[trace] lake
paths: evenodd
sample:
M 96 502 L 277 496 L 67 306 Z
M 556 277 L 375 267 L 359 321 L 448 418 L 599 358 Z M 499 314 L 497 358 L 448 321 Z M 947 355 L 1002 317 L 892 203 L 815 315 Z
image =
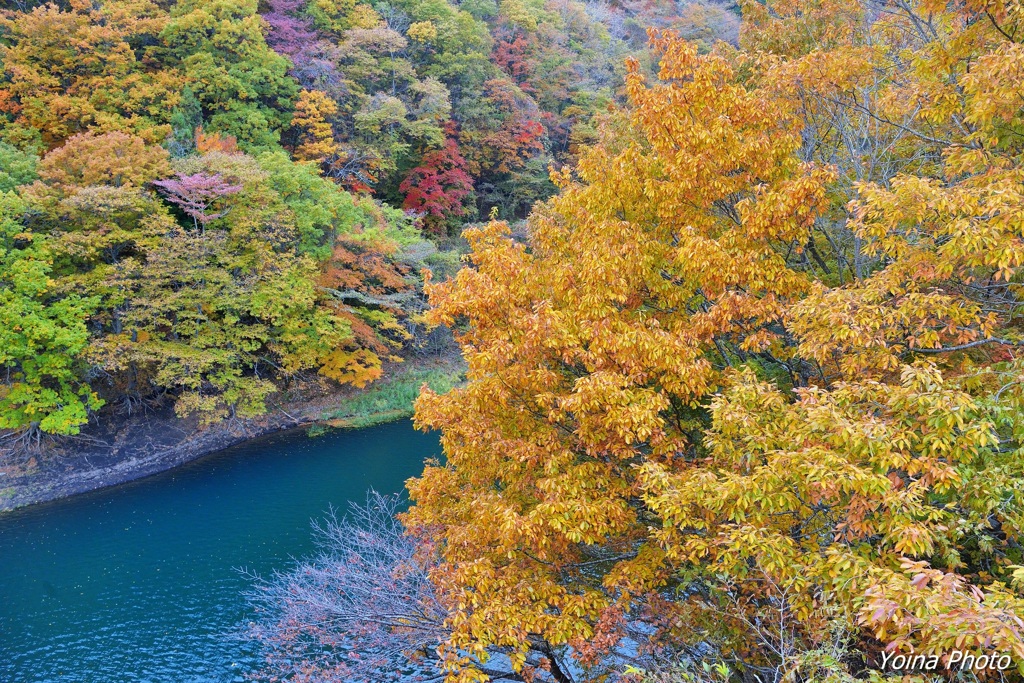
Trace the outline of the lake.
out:
M 7 683 L 65 682 L 116 683 L 193 683 L 241 681 L 254 664 L 252 647 L 229 636 L 248 615 L 243 593 L 251 583 L 236 570 L 243 567 L 265 575 L 312 551 L 310 520 L 322 517 L 331 505 L 344 511 L 350 501 L 362 502 L 369 487 L 384 493 L 401 492 L 405 480 L 420 473 L 424 459 L 441 454 L 437 435 L 415 432 L 408 420 L 356 431 L 342 431 L 311 439 L 302 432 L 283 433 L 234 447 L 168 472 L 131 483 L 0 515 L 0 681 Z

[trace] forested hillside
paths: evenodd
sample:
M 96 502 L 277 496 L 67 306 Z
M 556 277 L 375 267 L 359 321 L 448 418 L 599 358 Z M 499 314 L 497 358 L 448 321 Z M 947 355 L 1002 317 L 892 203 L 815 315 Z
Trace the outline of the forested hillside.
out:
M 629 104 L 600 121 L 596 143 L 552 176 L 560 193 L 532 209 L 525 244 L 501 221 L 468 230 L 472 263 L 451 281 L 430 286 L 431 320 L 454 327 L 469 367 L 469 384 L 442 395 L 426 391 L 416 405 L 419 426 L 441 430 L 445 456 L 408 484 L 413 506 L 400 518 L 417 545 L 374 515 L 376 500 L 358 517 L 374 534 L 359 538 L 342 526 L 326 534 L 325 555 L 270 584 L 270 618 L 258 633 L 272 652 L 267 678 L 306 669 L 312 680 L 375 680 L 412 663 L 448 680 L 687 681 L 1019 680 L 1024 668 L 1024 450 L 1021 280 L 1024 275 L 1024 16 L 1019 2 L 745 1 L 739 46 L 690 42 L 668 33 L 654 36 L 660 67 L 654 79 L 633 59 L 625 77 Z
M 37 445 L 42 434 L 76 434 L 91 416 L 105 419 L 171 403 L 179 415 L 200 415 L 202 423 L 262 413 L 269 395 L 294 381 L 362 385 L 380 376 L 383 360 L 400 360 L 415 340 L 424 271 L 443 278 L 458 264 L 458 252 L 439 253 L 429 238 L 449 249 L 462 224 L 493 213 L 513 219 L 554 192 L 548 166 L 570 163 L 596 135 L 595 116 L 614 106 L 628 50 L 643 47 L 644 7 L 623 9 L 564 0 L 519 2 L 411 0 L 391 4 L 334 0 L 216 0 L 212 1 L 72 0 L 58 3 L 14 2 L 0 16 L 0 423 L 4 447 Z M 680 19 L 664 7 L 655 21 L 681 21 L 695 31 L 718 31 L 714 21 Z M 715 16 L 728 32 L 730 14 L 719 7 Z
M 322 556 L 260 585 L 251 635 L 263 645 L 266 681 L 604 681 L 762 683 L 873 680 L 1020 680 L 1024 672 L 1024 376 L 1021 286 L 1024 271 L 1024 8 L 1010 0 L 746 0 L 742 3 L 542 0 L 71 0 L 4 3 L 0 33 L 0 449 L 23 453 L 96 422 L 163 405 L 204 425 L 266 412 L 271 396 L 298 384 L 362 387 L 427 344 L 427 326 L 452 330 L 468 366 L 467 383 L 443 394 L 424 390 L 417 402 L 417 425 L 440 432 L 445 457 L 408 482 L 411 505 L 375 496 L 350 520 L 325 525 Z M 951 670 L 953 651 L 986 665 Z M 925 674 L 890 663 L 917 654 Z

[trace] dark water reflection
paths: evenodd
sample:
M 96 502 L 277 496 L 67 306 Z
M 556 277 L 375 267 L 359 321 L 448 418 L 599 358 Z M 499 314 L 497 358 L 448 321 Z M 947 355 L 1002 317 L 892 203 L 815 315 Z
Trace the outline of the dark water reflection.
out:
M 440 453 L 437 437 L 415 432 L 408 421 L 310 439 L 299 433 L 283 434 L 243 445 L 149 479 L 0 516 L 0 682 L 9 683 L 53 681 L 109 683 L 176 683 L 241 681 L 253 657 L 244 644 L 223 637 L 247 616 L 241 593 L 249 584 L 233 568 L 244 567 L 264 574 L 311 550 L 310 519 L 321 516 L 330 504 L 343 509 L 350 500 L 362 501 L 368 487 L 384 492 L 401 491 L 404 480 L 419 473 L 424 459 Z

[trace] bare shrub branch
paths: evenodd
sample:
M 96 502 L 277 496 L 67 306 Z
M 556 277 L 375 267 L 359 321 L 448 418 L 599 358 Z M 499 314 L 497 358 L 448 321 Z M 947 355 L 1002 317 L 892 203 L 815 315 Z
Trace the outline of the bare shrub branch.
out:
M 429 660 L 445 632 L 446 609 L 439 602 L 428 576 L 431 559 L 423 557 L 414 539 L 408 537 L 395 517 L 401 500 L 370 491 L 364 505 L 351 504 L 349 514 L 339 520 L 332 510 L 326 519 L 313 525 L 319 552 L 287 572 L 277 572 L 268 581 L 251 574 L 257 585 L 248 595 L 261 620 L 250 623 L 246 635 L 262 644 L 266 657 L 265 668 L 254 677 L 258 680 L 363 681 L 434 680 L 442 677 Z

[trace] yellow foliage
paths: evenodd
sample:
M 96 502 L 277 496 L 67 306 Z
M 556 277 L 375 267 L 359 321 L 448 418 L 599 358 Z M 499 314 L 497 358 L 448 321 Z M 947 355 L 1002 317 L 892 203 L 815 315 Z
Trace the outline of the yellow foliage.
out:
M 337 103 L 321 90 L 302 90 L 296 103 L 291 125 L 296 131 L 299 141 L 295 146 L 293 154 L 296 159 L 302 161 L 313 161 L 321 163 L 339 153 L 339 147 L 334 137 L 334 132 L 329 119 L 338 113 Z
M 1024 128 L 1019 97 L 1024 51 L 1008 38 L 1020 18 L 1017 5 L 906 5 L 869 17 L 856 5 L 817 0 L 748 3 L 741 51 L 719 43 L 709 54 L 671 35 L 652 36 L 661 59 L 657 82 L 647 83 L 637 62 L 629 63 L 626 88 L 631 108 L 606 119 L 600 144 L 582 154 L 576 169 L 551 172 L 561 192 L 530 215 L 528 245 L 513 240 L 499 221 L 467 231 L 471 263 L 451 281 L 429 287 L 432 321 L 457 328 L 470 383 L 441 397 L 425 390 L 417 404 L 417 425 L 441 430 L 446 458 L 409 483 L 413 505 L 404 522 L 439 545 L 443 561 L 434 576 L 451 611 L 451 637 L 440 649 L 452 681 L 483 680 L 466 655 L 484 658 L 489 648 L 502 648 L 524 667 L 528 644 L 567 645 L 591 665 L 626 634 L 609 614 L 648 621 L 666 648 L 709 642 L 742 666 L 797 672 L 840 631 L 852 646 L 940 652 L 956 646 L 990 654 L 994 647 L 1024 662 L 1021 585 L 1011 567 L 1024 563 L 1019 540 L 1024 523 L 1024 364 L 1017 359 L 1024 215 Z M 850 678 L 839 656 L 813 664 L 816 674 Z M 758 629 L 781 614 L 788 631 Z
M 413 22 L 407 30 L 407 34 L 410 39 L 416 42 L 426 43 L 435 40 L 438 34 L 436 25 L 429 21 Z
M 636 466 L 640 452 L 651 462 L 669 462 L 693 448 L 699 430 L 692 409 L 723 380 L 721 372 L 704 352 L 719 340 L 746 341 L 754 352 L 772 347 L 787 302 L 809 289 L 807 276 L 789 268 L 774 242 L 808 230 L 830 174 L 793 156 L 800 143 L 788 113 L 738 84 L 730 54 L 699 55 L 693 46 L 666 38 L 657 45 L 663 50 L 661 82 L 647 89 L 636 65 L 631 65 L 627 88 L 633 106 L 629 140 L 613 138 L 582 156 L 577 172 L 583 183 L 563 182 L 563 193 L 532 214 L 530 251 L 510 239 L 502 222 L 467 231 L 474 266 L 430 290 L 434 323 L 470 322 L 461 339 L 471 384 L 440 397 L 425 391 L 418 402 L 418 424 L 443 429 L 447 465 L 430 467 L 409 487 L 415 504 L 406 521 L 413 527 L 445 529 L 444 584 L 456 609 L 449 653 L 495 646 L 522 649 L 532 633 L 555 645 L 589 640 L 598 617 L 608 609 L 629 610 L 632 597 L 655 589 L 669 578 L 669 568 L 635 505 L 647 485 Z M 595 584 L 563 584 L 562 575 L 604 556 L 607 575 Z
M 374 352 L 364 349 L 349 351 L 339 349 L 330 353 L 325 359 L 319 373 L 342 384 L 350 383 L 359 388 L 381 377 L 381 360 Z

